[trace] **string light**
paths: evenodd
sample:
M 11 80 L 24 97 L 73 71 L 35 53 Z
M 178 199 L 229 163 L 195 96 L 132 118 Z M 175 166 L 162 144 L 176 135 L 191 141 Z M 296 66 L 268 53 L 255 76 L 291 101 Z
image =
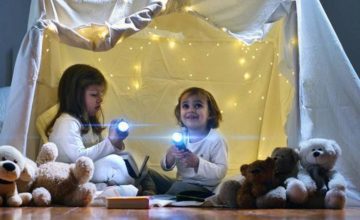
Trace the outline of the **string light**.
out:
M 242 66 L 246 63 L 246 59 L 244 58 L 240 58 L 239 61 L 240 65 L 242 65 Z
M 251 75 L 249 73 L 245 73 L 243 76 L 244 79 L 246 80 L 250 79 Z
M 187 60 L 184 56 L 182 59 L 183 63 L 184 62 Z
M 98 62 L 102 62 L 100 61 L 102 60 L 99 56 L 98 61 Z
M 48 48 L 47 47 L 46 52 L 49 52 L 51 50 Z
M 184 8 L 186 12 L 193 11 L 193 7 L 191 6 L 187 6 Z
M 160 38 L 160 36 L 155 34 L 151 34 L 151 35 L 150 39 L 154 41 L 158 41 Z
M 169 40 L 169 41 L 168 45 L 170 49 L 174 49 L 176 45 L 175 41 L 173 40 Z

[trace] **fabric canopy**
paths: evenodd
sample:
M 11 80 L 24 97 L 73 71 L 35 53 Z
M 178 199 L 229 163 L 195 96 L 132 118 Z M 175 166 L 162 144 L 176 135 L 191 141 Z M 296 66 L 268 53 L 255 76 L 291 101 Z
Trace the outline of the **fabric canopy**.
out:
M 127 150 L 132 152 L 139 161 L 146 154 L 150 154 L 150 166 L 158 168 L 159 161 L 169 145 L 169 137 L 177 128 L 173 112 L 179 94 L 187 87 L 196 86 L 209 90 L 215 97 L 223 113 L 224 119 L 219 127 L 229 142 L 230 165 L 228 175 L 238 174 L 240 165 L 269 156 L 272 150 L 278 146 L 298 147 L 299 141 L 314 137 L 330 138 L 337 141 L 344 151 L 336 167 L 349 181 L 349 197 L 359 205 L 360 176 L 356 175 L 356 165 L 360 165 L 356 157 L 359 153 L 360 125 L 357 119 L 360 114 L 360 82 L 344 52 L 319 2 L 312 0 L 293 1 L 289 0 L 255 0 L 219 1 L 215 0 L 167 1 L 94 0 L 82 1 L 41 0 L 32 2 L 29 23 L 29 30 L 24 39 L 16 62 L 7 110 L 0 142 L 16 146 L 30 157 L 35 157 L 40 141 L 39 135 L 35 128 L 35 119 L 56 103 L 56 89 L 61 74 L 68 66 L 77 63 L 86 63 L 101 69 L 110 85 L 104 102 L 105 118 L 106 123 L 114 117 L 123 117 L 132 124 L 131 134 L 127 140 Z

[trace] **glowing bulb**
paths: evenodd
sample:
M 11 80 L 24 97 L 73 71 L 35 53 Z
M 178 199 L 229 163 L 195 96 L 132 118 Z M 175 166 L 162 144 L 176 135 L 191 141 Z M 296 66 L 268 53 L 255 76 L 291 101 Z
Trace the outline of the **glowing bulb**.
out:
M 186 147 L 184 138 L 183 134 L 179 132 L 175 132 L 174 134 L 173 132 L 172 138 L 173 144 L 180 150 L 186 150 Z
M 226 32 L 227 30 L 228 29 L 224 27 L 220 29 L 222 29 L 222 31 Z
M 262 117 L 257 118 L 261 121 L 262 119 Z
M 221 45 L 218 43 L 215 45 L 219 47 Z
M 110 77 L 113 77 L 113 74 L 110 74 Z
M 178 143 L 179 141 L 180 143 L 183 139 L 183 135 L 180 133 L 179 132 L 175 132 L 172 136 L 172 140 Z
M 98 58 L 98 62 L 101 62 L 101 58 Z
M 182 60 L 183 61 L 185 62 L 186 60 L 187 59 L 183 57 Z
M 47 47 L 46 52 L 49 52 L 51 50 L 48 48 Z
M 190 46 L 192 46 L 192 43 L 190 42 L 187 44 Z
M 129 124 L 127 122 L 123 121 L 122 121 L 118 124 L 118 130 L 122 132 L 124 132 L 128 131 L 129 127 Z

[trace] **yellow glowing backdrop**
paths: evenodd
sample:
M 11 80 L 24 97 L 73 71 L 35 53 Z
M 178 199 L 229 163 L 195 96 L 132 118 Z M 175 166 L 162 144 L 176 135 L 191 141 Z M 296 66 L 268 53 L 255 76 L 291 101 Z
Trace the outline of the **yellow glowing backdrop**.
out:
M 133 153 L 136 159 L 140 162 L 146 153 L 150 155 L 150 166 L 158 169 L 160 160 L 170 143 L 171 133 L 178 129 L 173 112 L 179 94 L 186 88 L 193 86 L 201 87 L 211 92 L 217 100 L 223 114 L 223 121 L 220 125 L 220 129 L 227 139 L 229 146 L 229 170 L 228 175 L 237 174 L 241 164 L 267 157 L 275 146 L 287 146 L 287 139 L 285 127 L 292 104 L 294 90 L 293 86 L 294 70 L 287 68 L 280 69 L 283 56 L 282 50 L 284 21 L 280 20 L 274 24 L 265 38 L 248 45 L 227 34 L 227 30 L 214 27 L 203 18 L 186 13 L 175 13 L 158 17 L 145 29 L 128 38 L 122 40 L 111 50 L 104 52 L 95 52 L 72 47 L 60 42 L 51 31 L 46 31 L 43 40 L 42 60 L 32 114 L 32 124 L 37 116 L 56 103 L 56 90 L 61 73 L 69 66 L 76 63 L 86 63 L 99 68 L 104 74 L 108 82 L 108 90 L 103 105 L 106 123 L 116 117 L 123 117 L 131 123 L 131 133 L 127 141 L 127 150 Z M 79 29 L 79 33 L 85 36 L 103 37 L 108 33 L 100 27 Z

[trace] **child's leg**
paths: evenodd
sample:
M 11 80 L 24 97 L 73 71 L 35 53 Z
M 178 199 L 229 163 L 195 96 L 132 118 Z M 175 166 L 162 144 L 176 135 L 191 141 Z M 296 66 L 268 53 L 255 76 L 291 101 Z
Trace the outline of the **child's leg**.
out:
M 142 194 L 164 194 L 171 186 L 175 180 L 152 169 L 149 169 L 147 174 L 144 178 L 140 183 L 140 185 L 142 189 Z
M 190 191 L 199 192 L 203 194 L 208 194 L 210 197 L 213 193 L 213 192 L 202 186 L 194 184 L 188 183 L 181 181 L 175 181 L 166 193 L 167 194 L 176 195 L 182 192 L 186 191 Z M 194 196 L 196 196 L 195 194 Z
M 112 154 L 93 162 L 95 163 L 94 164 L 95 168 L 93 177 L 92 177 L 91 181 L 97 183 L 103 183 L 103 182 L 107 183 L 112 182 L 112 183 L 117 185 L 134 184 L 134 180 L 128 173 L 126 165 L 122 157 L 118 155 Z

